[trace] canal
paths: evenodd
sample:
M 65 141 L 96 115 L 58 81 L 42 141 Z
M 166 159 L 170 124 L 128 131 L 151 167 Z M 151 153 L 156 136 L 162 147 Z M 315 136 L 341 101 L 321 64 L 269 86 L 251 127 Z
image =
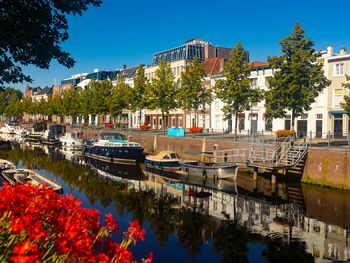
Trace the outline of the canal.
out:
M 303 185 L 287 178 L 280 178 L 273 186 L 268 175 L 261 175 L 255 182 L 249 173 L 240 173 L 236 182 L 220 181 L 216 182 L 164 174 L 136 166 L 113 165 L 80 158 L 71 153 L 38 145 L 34 146 L 23 142 L 13 144 L 11 149 L 0 151 L 0 159 L 10 160 L 20 167 L 35 169 L 53 179 L 62 185 L 65 194 L 70 194 L 81 200 L 84 207 L 95 208 L 103 215 L 110 212 L 120 223 L 121 230 L 127 230 L 128 222 L 138 218 L 146 232 L 145 241 L 137 244 L 133 251 L 138 260 L 152 250 L 155 262 L 301 262 L 345 261 L 350 260 L 350 248 L 348 235 L 350 228 L 350 192 Z

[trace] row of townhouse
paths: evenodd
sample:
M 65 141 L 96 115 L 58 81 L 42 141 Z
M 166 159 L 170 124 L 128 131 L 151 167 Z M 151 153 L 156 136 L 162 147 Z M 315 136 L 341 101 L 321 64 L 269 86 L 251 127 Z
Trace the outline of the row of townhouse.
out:
M 330 45 L 325 51 L 321 51 L 321 56 L 318 63 L 322 64 L 326 76 L 332 83 L 322 91 L 312 105 L 312 109 L 295 119 L 295 128 L 299 137 L 312 134 L 312 137 L 323 138 L 327 137 L 328 133 L 337 138 L 347 137 L 350 130 L 350 120 L 348 112 L 340 108 L 345 95 L 349 95 L 349 90 L 343 87 L 341 83 L 346 83 L 346 75 L 350 75 L 350 56 L 343 47 L 337 54 Z M 191 39 L 180 46 L 153 54 L 152 65 L 144 66 L 146 79 L 150 80 L 154 78 L 161 60 L 165 60 L 169 63 L 174 75 L 174 81 L 178 80 L 185 69 L 196 56 L 203 62 L 206 76 L 201 83 L 208 88 L 213 88 L 217 80 L 224 78 L 224 64 L 228 60 L 231 49 L 215 46 L 201 39 Z M 148 124 L 151 129 L 161 129 L 166 121 L 168 127 L 179 127 L 187 129 L 195 125 L 199 126 L 211 132 L 232 132 L 235 126 L 235 116 L 225 119 L 222 110 L 223 102 L 214 98 L 213 102 L 202 109 L 200 115 L 193 112 L 177 109 L 169 113 L 163 122 L 160 110 L 143 110 L 139 119 L 139 113 L 125 112 L 125 121 L 130 128 L 137 128 L 144 123 Z M 106 71 L 95 70 L 91 73 L 81 73 L 61 81 L 60 85 L 56 85 L 51 88 L 33 88 L 27 87 L 25 96 L 34 96 L 38 99 L 49 95 L 56 96 L 68 89 L 76 87 L 85 88 L 93 78 L 98 81 L 110 79 L 114 84 L 119 75 L 123 75 L 127 83 L 132 87 L 138 66 L 128 68 L 124 65 L 121 69 Z M 291 129 L 291 114 L 287 113 L 286 117 L 282 119 L 271 119 L 265 113 L 265 100 L 251 105 L 250 109 L 238 115 L 238 132 L 244 134 L 267 133 L 282 129 Z M 274 71 L 267 62 L 251 61 L 252 70 L 250 76 L 253 86 L 265 90 L 269 90 L 268 79 L 273 77 Z M 101 125 L 106 119 L 101 116 L 89 116 L 89 124 Z M 67 117 L 63 122 L 78 123 L 83 121 L 81 117 L 73 121 Z M 62 122 L 62 117 L 57 116 L 55 121 Z M 247 51 L 247 61 L 249 61 L 249 55 Z

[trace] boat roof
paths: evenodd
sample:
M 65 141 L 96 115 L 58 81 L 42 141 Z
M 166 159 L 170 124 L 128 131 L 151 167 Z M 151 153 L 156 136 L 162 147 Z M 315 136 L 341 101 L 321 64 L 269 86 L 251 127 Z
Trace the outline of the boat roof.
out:
M 177 156 L 176 152 L 168 150 L 163 150 L 165 151 L 161 151 L 157 154 L 153 156 L 157 159 L 163 159 L 163 157 L 167 155 L 172 156 L 170 155 L 175 153 Z
M 124 136 L 125 138 L 125 135 L 121 133 L 111 132 L 105 132 L 103 133 L 99 133 L 98 136 Z

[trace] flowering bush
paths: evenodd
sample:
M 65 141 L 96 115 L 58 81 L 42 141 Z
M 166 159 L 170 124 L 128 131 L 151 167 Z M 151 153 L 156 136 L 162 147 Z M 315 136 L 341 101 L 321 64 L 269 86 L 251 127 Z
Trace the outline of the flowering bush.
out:
M 147 130 L 149 128 L 147 124 L 145 123 L 141 125 L 140 124 L 140 129 L 143 130 Z
M 29 262 L 51 261 L 64 262 L 135 262 L 131 252 L 127 247 L 132 243 L 136 244 L 137 239 L 144 240 L 145 231 L 141 229 L 138 221 L 131 222 L 128 231 L 124 233 L 122 243 L 116 243 L 111 237 L 113 233 L 120 234 L 118 224 L 111 214 L 107 214 L 104 222 L 100 223 L 100 215 L 97 210 L 80 208 L 81 202 L 71 196 L 62 196 L 45 187 L 39 188 L 28 185 L 16 185 L 12 187 L 5 185 L 0 191 L 0 212 L 2 216 L 0 220 L 0 261 Z M 144 263 L 151 263 L 153 256 L 150 252 L 148 259 L 143 259 Z
M 295 136 L 296 134 L 294 130 L 279 130 L 275 132 L 277 136 L 278 137 L 282 137 Z
M 203 128 L 194 126 L 195 127 L 192 127 L 188 130 L 192 133 L 201 133 L 203 130 Z
M 82 124 L 83 128 L 84 127 L 88 126 L 88 123 L 84 122 Z
M 114 127 L 113 126 L 113 124 L 111 123 L 105 123 L 105 127 L 110 128 Z

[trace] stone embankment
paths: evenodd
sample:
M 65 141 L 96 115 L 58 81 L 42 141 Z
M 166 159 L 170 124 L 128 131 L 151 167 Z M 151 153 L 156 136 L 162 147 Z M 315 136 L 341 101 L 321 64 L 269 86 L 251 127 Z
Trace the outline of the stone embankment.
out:
M 322 148 L 312 147 L 309 150 L 305 167 L 302 177 L 302 181 L 306 183 L 314 184 L 326 187 L 331 187 L 350 190 L 350 149 L 338 147 L 336 148 Z M 188 137 L 184 138 L 175 138 L 164 136 L 157 136 L 156 141 L 154 135 L 139 133 L 124 133 L 134 141 L 141 143 L 145 148 L 146 152 L 153 152 L 156 145 L 156 151 L 163 150 L 171 150 L 176 152 L 183 158 L 199 158 L 203 147 L 203 140 L 201 139 Z M 219 139 L 217 140 L 209 140 L 205 142 L 207 151 L 212 151 L 215 145 L 222 150 L 226 149 L 243 148 L 251 147 L 249 143 L 235 143 L 231 141 L 224 141 Z M 95 138 L 100 131 L 98 130 L 84 129 L 85 136 L 88 138 Z

